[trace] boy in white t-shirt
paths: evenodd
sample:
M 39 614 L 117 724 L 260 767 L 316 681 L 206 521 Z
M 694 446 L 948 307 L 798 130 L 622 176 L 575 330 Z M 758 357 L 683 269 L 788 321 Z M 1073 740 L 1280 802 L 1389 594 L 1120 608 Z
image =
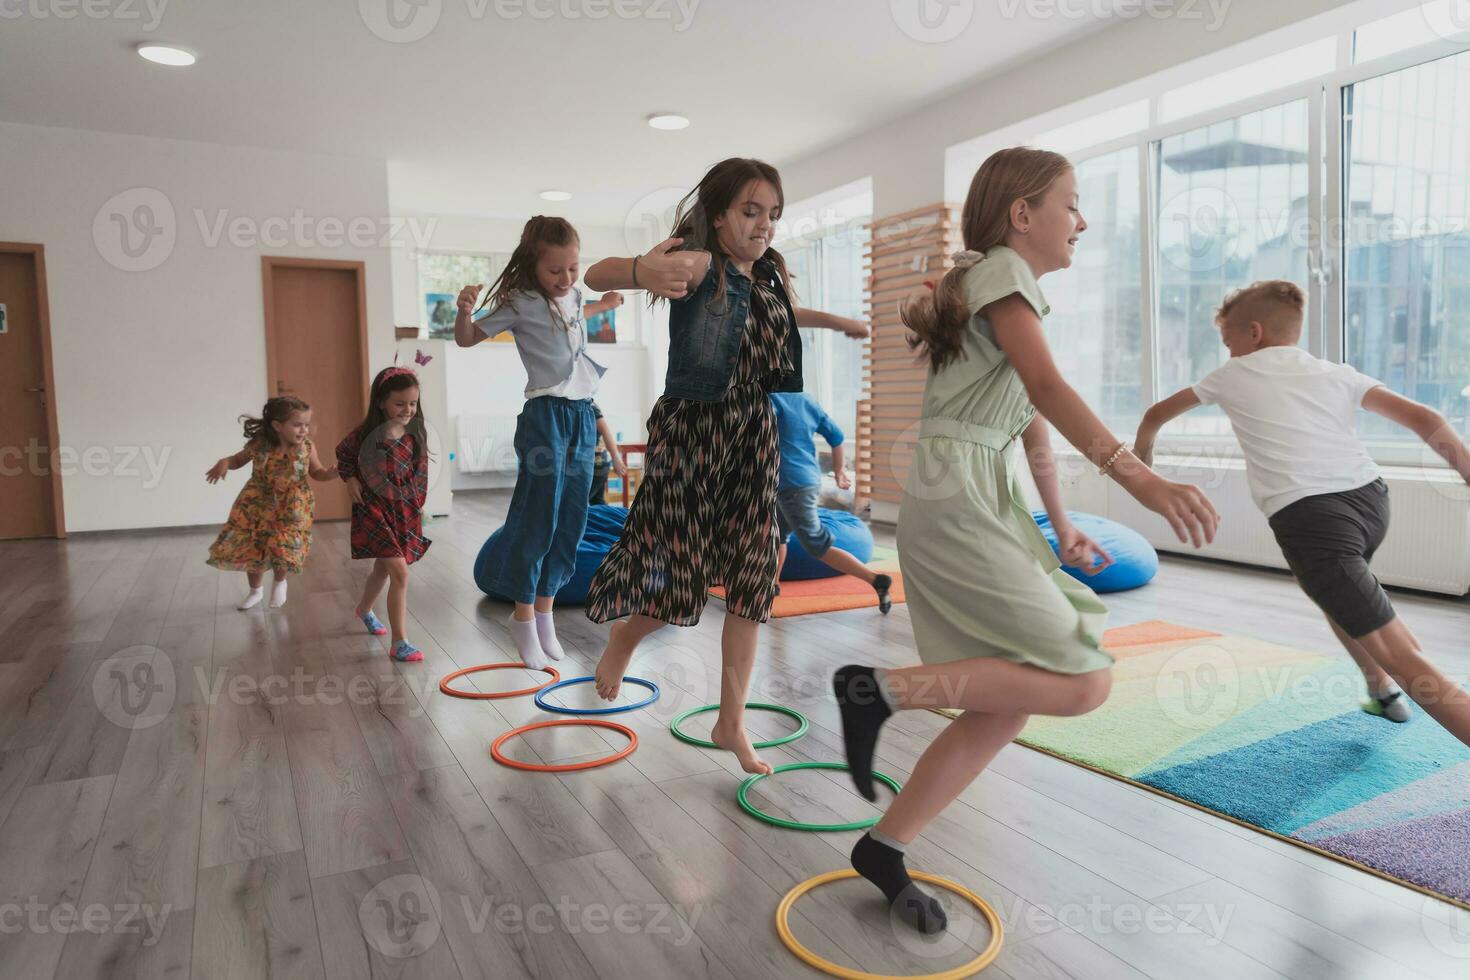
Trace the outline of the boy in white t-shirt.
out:
M 1231 294 L 1217 312 L 1216 323 L 1231 357 L 1227 364 L 1148 410 L 1138 431 L 1134 453 L 1150 466 L 1156 433 L 1168 422 L 1200 404 L 1219 404 L 1230 420 L 1245 459 L 1249 485 L 1301 587 L 1326 615 L 1334 632 L 1363 671 L 1370 695 L 1364 710 L 1400 723 L 1410 717 L 1399 686 L 1458 738 L 1470 745 L 1470 696 L 1424 658 L 1417 640 L 1397 615 L 1368 563 L 1386 535 L 1389 519 L 1389 491 L 1355 432 L 1358 408 L 1377 413 L 1414 431 L 1470 483 L 1470 452 L 1437 411 L 1397 394 L 1349 366 L 1322 360 L 1299 348 L 1306 298 L 1294 282 L 1262 281 Z

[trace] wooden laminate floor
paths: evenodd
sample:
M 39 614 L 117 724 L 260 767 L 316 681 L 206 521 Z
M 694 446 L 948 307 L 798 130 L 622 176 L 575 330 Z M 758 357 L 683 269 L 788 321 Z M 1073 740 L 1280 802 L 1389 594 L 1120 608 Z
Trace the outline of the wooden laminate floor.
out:
M 508 494 L 458 495 L 453 519 L 432 524 L 433 549 L 411 574 L 411 636 L 426 652 L 422 665 L 396 665 L 350 614 L 367 565 L 349 560 L 345 524 L 318 525 L 309 573 L 293 581 L 285 609 L 236 612 L 244 580 L 203 565 L 214 529 L 76 536 L 68 541 L 0 542 L 0 978 L 163 977 L 546 977 L 817 977 L 781 946 L 771 920 L 780 897 L 798 881 L 841 866 L 857 833 L 800 833 L 759 823 L 736 809 L 737 769 L 728 755 L 678 743 L 666 731 L 673 714 L 717 699 L 721 603 L 712 601 L 699 628 L 655 633 L 631 667 L 664 687 L 657 705 L 612 719 L 635 729 L 641 745 L 627 761 L 563 775 L 508 770 L 489 759 L 488 744 L 508 728 L 547 717 L 526 698 L 469 702 L 440 694 L 437 679 L 457 667 L 512 659 L 503 606 L 485 601 L 469 577 L 477 547 L 501 520 Z M 1014 745 L 910 849 L 910 864 L 975 888 L 1004 919 L 1007 943 L 987 976 L 1016 978 L 1361 978 L 1470 976 L 1470 914 L 1224 821 Z M 914 660 L 907 606 L 884 618 L 871 609 L 774 621 L 763 632 L 753 699 L 793 705 L 812 719 L 809 735 L 765 754 L 773 763 L 842 759 L 827 677 L 850 659 L 897 665 Z M 1151 587 L 1111 598 L 1114 626 L 1156 617 L 1333 651 L 1329 630 L 1283 574 L 1168 558 Z M 951 902 L 951 932 L 933 943 L 891 926 L 875 891 L 846 881 L 804 897 L 792 917 L 797 936 L 823 957 L 883 974 L 932 974 L 971 959 L 989 936 L 961 902 Z M 804 771 L 762 784 L 753 800 L 768 811 L 818 823 L 849 821 L 875 812 L 835 773 Z M 1398 594 L 1397 607 L 1435 656 L 1457 677 L 1470 673 L 1466 601 Z M 534 732 L 505 746 L 518 759 L 553 763 L 595 758 L 626 744 L 619 733 L 582 726 Z M 881 768 L 901 781 L 945 720 L 923 711 L 899 716 L 881 744 Z M 558 614 L 568 677 L 591 672 L 605 632 L 572 607 Z M 481 690 L 504 690 L 536 682 L 520 669 L 478 675 Z M 789 723 L 754 713 L 751 726 L 768 736 Z M 568 692 L 565 704 L 592 704 L 586 689 Z M 709 713 L 688 723 L 707 732 Z

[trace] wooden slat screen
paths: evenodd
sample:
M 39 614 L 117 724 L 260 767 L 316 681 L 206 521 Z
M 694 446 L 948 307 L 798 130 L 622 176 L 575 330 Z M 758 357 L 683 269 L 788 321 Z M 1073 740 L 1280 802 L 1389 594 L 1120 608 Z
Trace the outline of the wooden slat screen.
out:
M 856 468 L 858 497 L 899 504 L 904 478 L 911 460 L 927 370 L 906 344 L 907 333 L 898 316 L 900 301 L 929 280 L 936 280 L 951 266 L 949 256 L 960 247 L 956 205 L 936 204 L 871 222 L 866 264 L 867 278 L 865 296 L 874 333 L 864 352 L 864 385 L 866 396 L 858 405 Z

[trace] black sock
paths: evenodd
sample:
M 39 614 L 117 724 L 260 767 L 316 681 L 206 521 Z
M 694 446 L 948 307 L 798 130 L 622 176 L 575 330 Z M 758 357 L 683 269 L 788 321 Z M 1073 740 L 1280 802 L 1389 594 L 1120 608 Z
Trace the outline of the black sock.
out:
M 876 592 L 879 600 L 879 607 L 882 614 L 887 615 L 891 609 L 892 603 L 889 591 L 892 585 L 892 578 L 884 573 L 875 576 L 872 586 Z
M 903 854 L 865 834 L 856 844 L 851 854 L 852 865 L 861 875 L 882 890 L 894 913 L 901 919 L 921 933 L 932 934 L 942 931 L 947 927 L 947 917 L 938 900 L 924 892 L 912 879 L 905 868 Z
M 845 748 L 850 774 L 858 791 L 870 802 L 878 798 L 872 780 L 872 767 L 875 748 L 881 726 L 892 713 L 881 691 L 873 668 L 849 664 L 836 671 L 833 681 L 834 692 L 840 708 Z

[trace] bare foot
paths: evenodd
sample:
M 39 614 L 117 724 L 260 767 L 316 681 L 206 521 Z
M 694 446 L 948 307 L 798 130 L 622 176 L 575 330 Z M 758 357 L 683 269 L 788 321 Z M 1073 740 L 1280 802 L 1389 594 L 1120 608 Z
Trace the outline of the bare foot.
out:
M 623 621 L 613 622 L 610 629 L 608 643 L 597 665 L 595 672 L 595 684 L 597 692 L 603 699 L 612 701 L 618 696 L 623 678 L 635 648 L 622 637 L 627 625 Z
M 747 734 L 742 727 L 727 726 L 721 718 L 716 723 L 711 731 L 710 740 L 720 748 L 733 752 L 744 770 L 748 773 L 770 775 L 773 771 L 773 767 L 759 758 Z

